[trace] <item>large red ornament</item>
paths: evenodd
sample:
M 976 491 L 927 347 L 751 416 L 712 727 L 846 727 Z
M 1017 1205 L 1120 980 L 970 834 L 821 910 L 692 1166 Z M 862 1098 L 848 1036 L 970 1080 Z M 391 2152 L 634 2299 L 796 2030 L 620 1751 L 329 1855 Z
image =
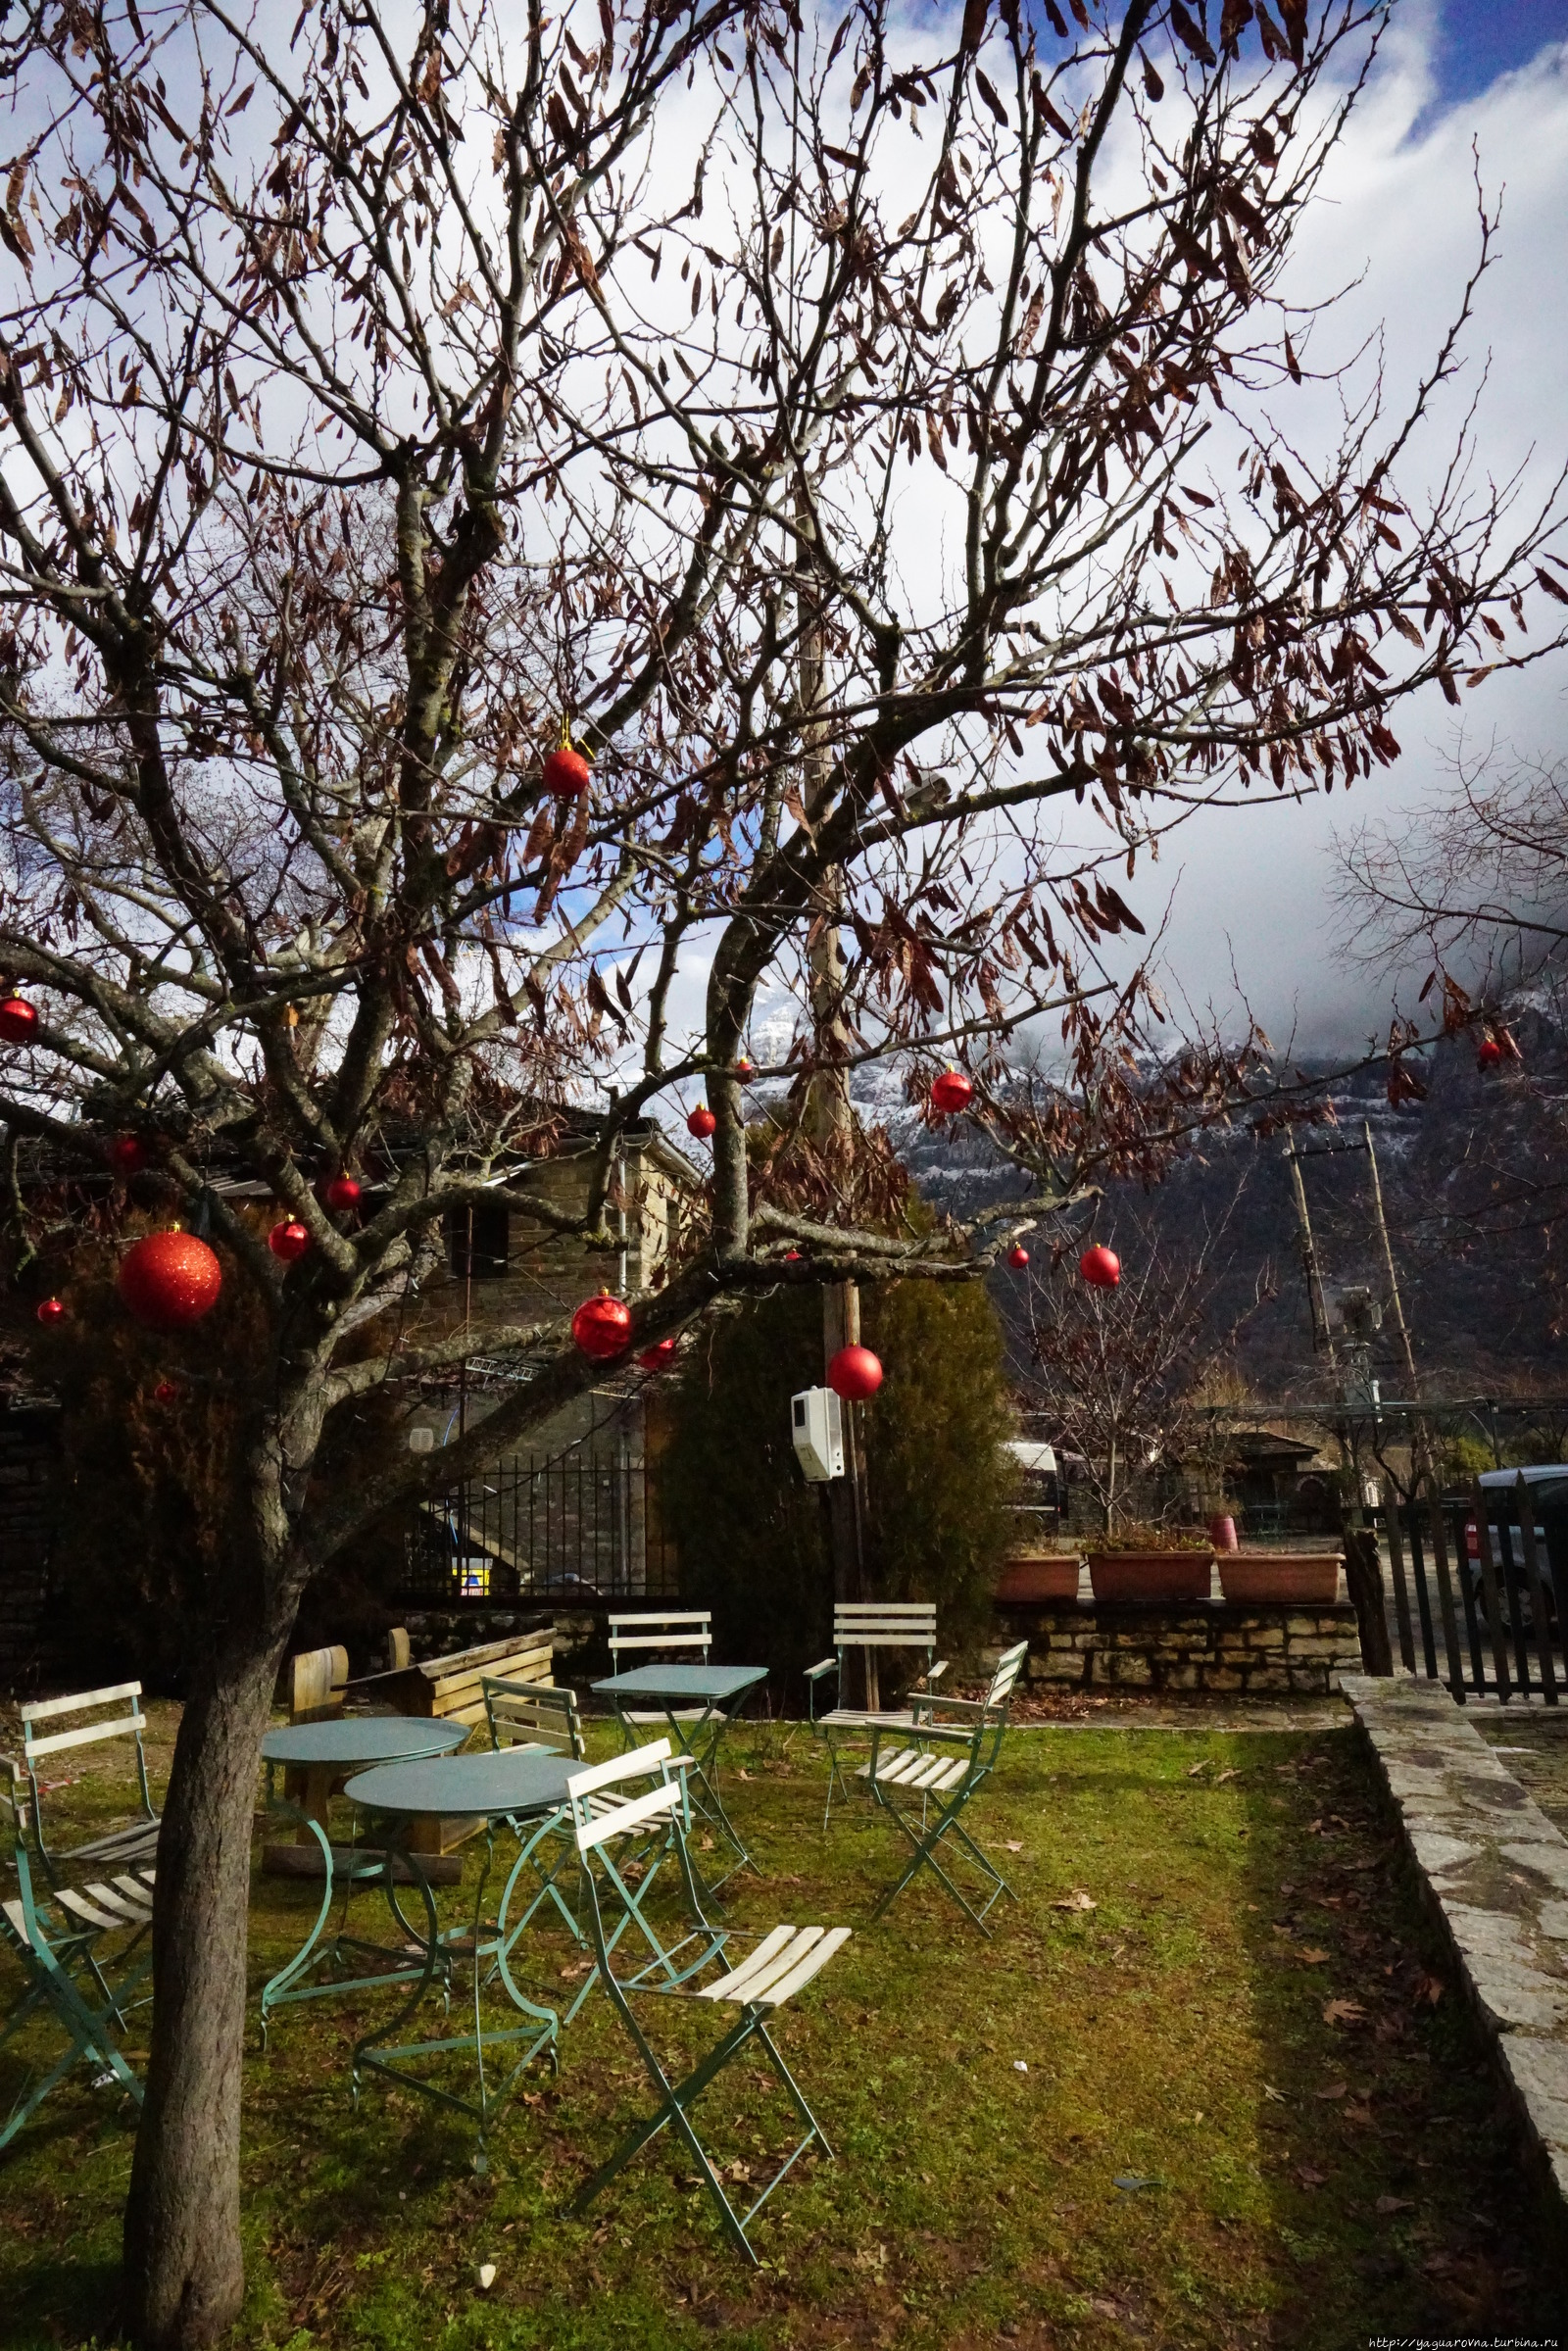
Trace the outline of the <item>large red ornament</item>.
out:
M 929 1099 L 933 1109 L 943 1114 L 950 1114 L 961 1111 L 969 1104 L 974 1091 L 971 1080 L 962 1072 L 955 1068 L 951 1068 L 937 1076 L 931 1087 Z
M 755 1063 L 747 1056 L 743 1055 L 737 1059 L 734 1068 L 734 1073 L 737 1079 L 744 1083 L 755 1077 Z
M 701 1104 L 689 1114 L 686 1122 L 689 1132 L 699 1140 L 707 1140 L 715 1132 L 717 1122 L 714 1113 L 705 1104 Z
M 136 1136 L 126 1135 L 116 1139 L 109 1148 L 110 1160 L 118 1173 L 127 1177 L 139 1171 L 147 1164 L 148 1154 L 145 1145 Z
M 855 1345 L 839 1350 L 828 1365 L 827 1383 L 844 1401 L 864 1400 L 878 1392 L 883 1380 L 883 1367 L 878 1358 L 865 1347 Z
M 51 1297 L 41 1301 L 35 1309 L 36 1320 L 46 1326 L 54 1325 L 67 1318 L 68 1308 L 58 1297 Z
M 590 790 L 591 770 L 587 759 L 567 743 L 552 751 L 545 759 L 542 778 L 545 790 L 559 799 L 580 798 Z
M 304 1254 L 310 1245 L 310 1233 L 304 1225 L 294 1220 L 287 1220 L 271 1228 L 268 1236 L 268 1245 L 272 1253 L 284 1263 L 292 1263 Z
M 324 1188 L 323 1199 L 328 1209 L 337 1212 L 345 1212 L 358 1206 L 362 1194 L 362 1186 L 352 1176 L 340 1175 L 330 1180 Z
M 1496 1038 L 1489 1037 L 1483 1040 L 1478 1053 L 1478 1068 L 1483 1071 L 1495 1067 L 1500 1064 L 1503 1058 L 1503 1050 Z
M 35 1006 L 20 996 L 14 994 L 0 1001 L 0 1040 L 15 1043 L 23 1043 L 29 1040 L 37 1028 L 39 1016 Z
M 196 1237 L 176 1229 L 148 1236 L 131 1245 L 121 1264 L 117 1283 L 122 1301 L 137 1321 L 156 1331 L 172 1332 L 201 1320 L 217 1302 L 221 1285 L 221 1267 L 215 1252 Z
M 1012 1268 L 1019 1269 L 1027 1266 L 1030 1260 L 1028 1249 L 1020 1244 L 1014 1246 L 1008 1253 L 1007 1262 Z
M 573 1314 L 571 1325 L 572 1338 L 579 1349 L 594 1361 L 609 1361 L 625 1352 L 631 1337 L 632 1314 L 623 1301 L 604 1292 L 582 1302 Z
M 1119 1257 L 1104 1245 L 1094 1245 L 1084 1251 L 1079 1262 L 1079 1271 L 1084 1281 L 1092 1287 L 1109 1289 L 1118 1287 L 1120 1276 Z
M 636 1360 L 640 1368 L 652 1373 L 664 1369 L 672 1360 L 677 1348 L 677 1339 L 671 1335 L 639 1353 Z

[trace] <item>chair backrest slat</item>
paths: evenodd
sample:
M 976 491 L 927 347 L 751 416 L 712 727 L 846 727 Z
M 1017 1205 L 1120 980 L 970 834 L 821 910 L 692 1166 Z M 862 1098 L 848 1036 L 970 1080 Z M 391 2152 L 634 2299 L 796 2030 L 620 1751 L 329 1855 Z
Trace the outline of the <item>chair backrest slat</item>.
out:
M 571 1776 L 568 1782 L 568 1793 L 575 1798 L 584 1799 L 623 1781 L 647 1776 L 671 1756 L 671 1742 L 666 1737 Z
M 585 1752 L 574 1693 L 568 1689 L 527 1682 L 521 1683 L 486 1678 L 482 1684 L 492 1747 L 499 1750 L 505 1744 L 546 1745 L 579 1760 Z
M 44 1700 L 24 1699 L 19 1702 L 18 1710 L 24 1727 L 31 1722 L 52 1719 L 63 1714 L 81 1712 L 125 1698 L 140 1698 L 143 1685 L 137 1680 L 85 1692 Z
M 609 1644 L 613 1668 L 617 1671 L 622 1651 L 699 1651 L 702 1663 L 707 1664 L 711 1641 L 711 1612 L 704 1610 L 663 1611 L 612 1612 L 609 1617 Z
M 1008 1697 L 1021 1673 L 1028 1651 L 1028 1643 L 1026 1640 L 1004 1652 L 997 1665 L 985 1702 L 989 1705 L 999 1705 Z
M 678 1816 L 683 1798 L 679 1785 L 672 1780 L 661 1783 L 644 1793 L 576 1820 L 575 1833 L 579 1853 L 603 1846 L 612 1839 L 644 1828 L 653 1819 Z
M 24 1756 L 28 1763 L 37 1757 L 120 1736 L 136 1736 L 145 1726 L 145 1718 L 138 1705 L 142 1685 L 137 1681 L 55 1699 L 23 1701 L 19 1708 L 24 1736 Z M 120 1709 L 106 1720 L 80 1725 L 73 1730 L 34 1736 L 34 1724 L 56 1721 L 65 1716 L 103 1710 L 112 1707 Z

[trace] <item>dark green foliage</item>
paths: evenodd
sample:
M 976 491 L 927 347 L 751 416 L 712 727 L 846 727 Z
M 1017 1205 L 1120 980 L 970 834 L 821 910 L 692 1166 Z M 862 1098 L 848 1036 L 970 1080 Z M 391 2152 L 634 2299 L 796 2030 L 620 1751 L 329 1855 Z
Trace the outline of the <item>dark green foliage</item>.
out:
M 672 1436 L 661 1469 L 664 1517 L 680 1557 L 683 1597 L 713 1612 L 716 1655 L 764 1659 L 773 1667 L 773 1699 L 791 1713 L 804 1708 L 803 1669 L 830 1650 L 832 1589 L 825 1492 L 806 1486 L 795 1461 L 787 1408 L 791 1394 L 823 1380 L 822 1310 L 818 1292 L 780 1295 L 715 1326 L 692 1351 L 677 1398 Z M 865 1596 L 937 1599 L 945 1645 L 956 1646 L 980 1633 L 1004 1544 L 1013 1473 L 1000 1444 L 1009 1433 L 1000 1329 L 983 1289 L 907 1283 L 862 1296 L 863 1337 L 886 1366 L 885 1386 L 871 1402 L 855 1408 L 866 1455 Z

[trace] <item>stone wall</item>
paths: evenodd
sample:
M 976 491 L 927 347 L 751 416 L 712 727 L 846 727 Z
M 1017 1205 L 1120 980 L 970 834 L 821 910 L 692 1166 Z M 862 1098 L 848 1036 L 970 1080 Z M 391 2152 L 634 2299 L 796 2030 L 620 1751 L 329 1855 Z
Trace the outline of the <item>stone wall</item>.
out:
M 49 1406 L 24 1405 L 0 1410 L 0 1691 L 11 1696 L 33 1690 L 44 1664 L 47 1580 L 52 1522 L 51 1488 L 56 1466 L 58 1414 Z
M 1338 1688 L 1341 1674 L 1359 1674 L 1362 1666 L 1355 1612 L 1348 1603 L 1304 1606 L 1281 1604 L 1235 1605 L 1222 1601 L 1102 1603 L 1079 1600 L 999 1606 L 1009 1639 L 1029 1638 L 1027 1680 L 1051 1689 L 1142 1690 L 1196 1692 L 1327 1694 Z

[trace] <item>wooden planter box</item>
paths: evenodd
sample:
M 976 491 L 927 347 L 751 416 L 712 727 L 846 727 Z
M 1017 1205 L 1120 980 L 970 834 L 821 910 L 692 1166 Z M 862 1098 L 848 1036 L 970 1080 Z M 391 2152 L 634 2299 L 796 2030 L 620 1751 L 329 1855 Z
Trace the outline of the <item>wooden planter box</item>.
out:
M 1089 1567 L 1094 1597 L 1098 1602 L 1151 1600 L 1196 1600 L 1208 1598 L 1213 1552 L 1207 1550 L 1171 1550 L 1141 1552 L 1089 1552 Z
M 1280 1602 L 1295 1604 L 1332 1604 L 1337 1598 L 1342 1553 L 1239 1552 L 1220 1555 L 1219 1569 L 1222 1592 L 1226 1601 L 1234 1603 Z
M 1076 1598 L 1079 1586 L 1079 1560 L 1076 1554 L 1016 1556 L 1006 1561 L 994 1595 L 999 1602 L 1030 1602 Z

